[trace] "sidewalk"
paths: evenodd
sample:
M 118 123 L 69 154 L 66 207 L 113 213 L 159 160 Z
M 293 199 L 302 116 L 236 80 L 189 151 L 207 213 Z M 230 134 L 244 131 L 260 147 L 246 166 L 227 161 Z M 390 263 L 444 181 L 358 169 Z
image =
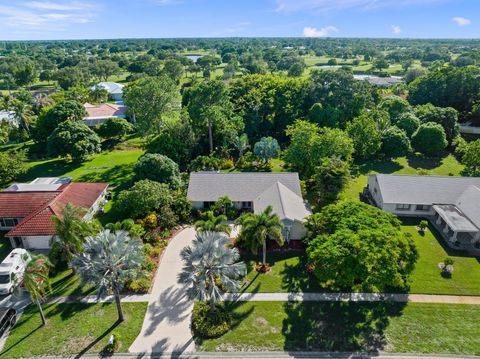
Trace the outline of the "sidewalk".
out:
M 95 295 L 88 295 L 86 296 L 77 296 L 55 297 L 50 297 L 46 299 L 46 303 L 72 303 L 76 302 L 83 303 L 95 303 L 114 302 L 114 296 L 108 296 L 100 299 Z M 140 294 L 138 295 L 121 295 L 121 302 L 148 302 L 150 298 L 150 294 Z

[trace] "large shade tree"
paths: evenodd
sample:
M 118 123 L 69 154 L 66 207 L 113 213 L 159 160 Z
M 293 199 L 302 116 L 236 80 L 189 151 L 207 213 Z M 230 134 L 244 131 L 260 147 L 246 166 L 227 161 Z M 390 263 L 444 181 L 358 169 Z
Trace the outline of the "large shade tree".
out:
M 239 261 L 240 257 L 238 249 L 229 247 L 230 243 L 228 237 L 217 232 L 203 232 L 197 234 L 196 238 L 191 245 L 183 249 L 181 254 L 184 264 L 182 271 L 178 277 L 178 282 L 189 287 L 188 294 L 193 298 L 203 301 L 208 301 L 212 312 L 215 308 L 215 302 L 221 300 L 224 292 L 236 292 L 240 287 L 240 283 L 239 279 L 246 275 L 246 265 Z
M 98 296 L 103 297 L 109 293 L 113 294 L 117 308 L 118 318 L 120 322 L 124 320 L 123 310 L 121 305 L 120 292 L 124 287 L 126 281 L 137 278 L 141 272 L 141 268 L 144 261 L 144 252 L 142 243 L 139 239 L 129 237 L 128 232 L 124 231 L 110 232 L 110 230 L 104 230 L 95 236 L 86 238 L 83 252 L 75 255 L 73 260 L 72 265 L 80 275 L 82 281 L 96 285 Z
M 257 254 L 260 248 L 262 248 L 262 264 L 265 269 L 266 265 L 266 259 L 267 239 L 275 240 L 280 246 L 284 243 L 282 231 L 284 226 L 277 214 L 273 213 L 273 207 L 269 206 L 262 212 L 257 214 L 247 213 L 238 218 L 236 223 L 242 227 L 238 239 L 238 244 L 252 251 L 253 254 Z

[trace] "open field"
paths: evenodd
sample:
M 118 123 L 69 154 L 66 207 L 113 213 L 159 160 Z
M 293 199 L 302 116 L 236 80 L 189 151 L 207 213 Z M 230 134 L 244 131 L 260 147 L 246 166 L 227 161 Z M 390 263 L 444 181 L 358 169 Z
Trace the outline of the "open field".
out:
M 117 312 L 115 303 L 93 304 L 68 303 L 60 304 L 47 304 L 43 306 L 48 323 L 41 327 L 41 320 L 36 306 L 31 305 L 27 308 L 17 324 L 16 324 L 6 342 L 4 349 L 0 353 L 0 357 L 4 358 L 41 356 L 48 355 L 66 355 L 74 353 L 100 353 L 106 345 L 111 334 L 115 334 L 119 338 L 120 344 L 119 351 L 126 352 L 140 331 L 147 306 L 146 303 L 123 303 L 125 321 L 121 323 L 117 322 Z
M 305 350 L 334 351 L 377 351 L 437 353 L 472 354 L 480 354 L 479 328 L 480 312 L 477 305 L 462 305 L 405 303 L 303 302 L 238 302 L 228 304 L 234 315 L 234 328 L 222 337 L 198 342 L 198 346 L 201 350 L 212 351 L 256 351 L 263 350 L 284 351 Z

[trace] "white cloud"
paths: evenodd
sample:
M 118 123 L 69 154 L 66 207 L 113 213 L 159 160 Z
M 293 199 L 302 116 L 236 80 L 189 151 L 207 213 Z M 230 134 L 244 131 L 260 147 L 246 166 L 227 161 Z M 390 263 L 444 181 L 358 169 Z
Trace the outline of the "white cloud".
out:
M 463 17 L 453 17 L 452 20 L 453 21 L 459 26 L 467 26 L 471 24 L 471 20 L 468 19 Z
M 400 26 L 396 25 L 392 25 L 391 28 L 393 34 L 399 34 L 401 33 L 401 29 Z
M 154 3 L 161 6 L 177 4 L 179 4 L 183 2 L 183 0 L 154 0 Z
M 339 31 L 336 27 L 332 26 L 327 26 L 320 29 L 319 29 L 312 27 L 305 27 L 303 30 L 303 36 L 306 37 L 326 37 L 333 33 L 337 33 Z
M 416 5 L 420 5 L 440 2 L 446 0 L 276 0 L 277 6 L 276 11 L 281 12 L 311 11 L 324 12 L 356 8 L 363 10 L 385 7 Z
M 67 4 L 63 4 L 46 1 L 31 1 L 24 3 L 24 6 L 30 8 L 35 9 L 48 10 L 59 11 L 63 11 L 80 10 L 84 8 L 89 6 L 89 4 L 74 2 Z

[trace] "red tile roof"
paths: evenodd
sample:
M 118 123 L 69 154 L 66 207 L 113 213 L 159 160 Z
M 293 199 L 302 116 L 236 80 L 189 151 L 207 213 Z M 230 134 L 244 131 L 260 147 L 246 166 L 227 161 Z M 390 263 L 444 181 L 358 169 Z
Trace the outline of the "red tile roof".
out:
M 88 114 L 87 118 L 99 118 L 120 117 L 125 116 L 125 114 L 127 107 L 123 105 L 111 104 L 104 104 L 96 106 L 88 103 L 84 105 L 86 111 Z
M 18 236 L 30 236 L 51 235 L 55 234 L 55 227 L 51 217 L 55 215 L 61 217 L 61 210 L 69 203 L 76 206 L 90 209 L 101 196 L 108 186 L 106 183 L 69 183 L 59 188 L 59 191 L 49 192 L 42 192 L 43 194 L 52 196 L 49 201 L 43 203 L 28 213 L 26 208 L 21 212 L 28 214 L 16 216 L 24 218 L 18 225 L 6 234 L 7 237 Z M 21 208 L 24 204 L 24 198 L 29 195 L 41 193 L 39 192 L 0 192 L 0 205 L 7 197 L 10 201 L 10 206 Z M 9 217 L 0 213 L 0 217 Z

